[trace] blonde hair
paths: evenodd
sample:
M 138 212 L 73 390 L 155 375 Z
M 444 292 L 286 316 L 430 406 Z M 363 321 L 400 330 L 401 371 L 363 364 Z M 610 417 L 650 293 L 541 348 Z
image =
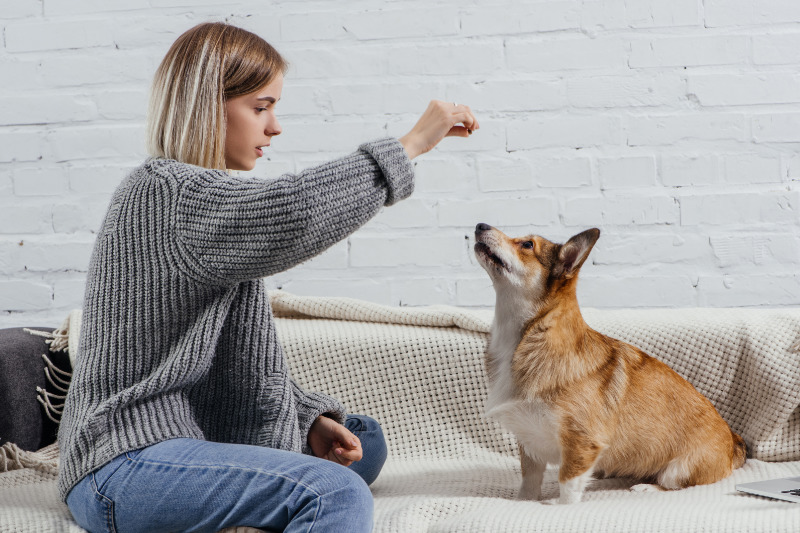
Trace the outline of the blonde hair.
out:
M 225 141 L 225 101 L 230 98 L 255 92 L 272 81 L 276 75 L 285 73 L 288 64 L 274 48 L 262 38 L 246 30 L 224 23 L 202 23 L 185 32 L 173 43 L 156 72 L 152 85 L 146 131 L 147 149 L 151 156 L 168 158 L 207 168 L 225 169 L 224 147 Z

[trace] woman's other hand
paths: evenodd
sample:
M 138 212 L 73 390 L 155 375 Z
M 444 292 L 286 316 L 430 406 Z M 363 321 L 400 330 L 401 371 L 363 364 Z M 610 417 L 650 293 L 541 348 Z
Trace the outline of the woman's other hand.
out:
M 409 133 L 399 139 L 411 159 L 432 149 L 445 137 L 452 136 L 468 137 L 480 127 L 477 120 L 468 106 L 451 102 L 433 100 Z
M 359 461 L 362 457 L 362 449 L 360 440 L 345 427 L 334 420 L 324 416 L 318 416 L 311 426 L 308 436 L 308 442 L 315 456 L 348 466 L 355 461 Z

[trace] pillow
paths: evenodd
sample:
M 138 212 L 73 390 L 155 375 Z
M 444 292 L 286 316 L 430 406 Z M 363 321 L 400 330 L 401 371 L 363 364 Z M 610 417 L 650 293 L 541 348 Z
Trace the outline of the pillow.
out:
M 10 441 L 25 450 L 34 451 L 54 442 L 56 438 L 60 409 L 48 411 L 38 398 L 49 399 L 52 404 L 60 404 L 64 401 L 53 396 L 63 395 L 69 380 L 70 363 L 66 351 L 51 353 L 45 337 L 32 334 L 21 328 L 0 329 L 0 445 Z M 55 328 L 39 327 L 30 329 L 50 334 Z M 41 355 L 46 355 L 51 364 L 47 363 Z M 37 392 L 37 388 L 42 389 L 41 393 Z

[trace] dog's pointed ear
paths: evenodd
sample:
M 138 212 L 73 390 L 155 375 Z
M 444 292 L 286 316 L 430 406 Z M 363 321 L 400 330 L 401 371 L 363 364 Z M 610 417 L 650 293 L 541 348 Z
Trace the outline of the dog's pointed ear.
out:
M 562 245 L 559 251 L 557 264 L 554 272 L 557 277 L 563 277 L 569 279 L 575 276 L 585 261 L 600 235 L 600 230 L 596 228 L 592 228 L 576 235 L 570 238 L 566 243 Z

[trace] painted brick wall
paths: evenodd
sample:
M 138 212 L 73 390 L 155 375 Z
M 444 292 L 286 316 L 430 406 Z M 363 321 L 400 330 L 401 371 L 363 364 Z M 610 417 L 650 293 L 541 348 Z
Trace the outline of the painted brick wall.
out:
M 413 198 L 385 211 L 354 235 L 308 263 L 266 281 L 269 285 L 302 294 L 353 296 L 388 304 L 492 306 L 494 291 L 470 252 L 474 224 L 485 221 L 512 234 L 537 233 L 558 241 L 594 225 L 604 232 L 583 272 L 579 293 L 583 305 L 596 307 L 793 306 L 800 304 L 800 3 L 796 0 L 358 0 L 354 1 L 70 0 L 0 0 L 0 327 L 24 324 L 54 324 L 80 304 L 93 241 L 110 195 L 127 170 L 144 159 L 143 130 L 149 80 L 169 45 L 181 32 L 204 20 L 226 20 L 261 34 L 282 51 L 292 64 L 280 108 L 284 132 L 253 174 L 273 178 L 352 151 L 363 140 L 406 133 L 432 97 L 469 104 L 479 116 L 483 129 L 467 141 L 446 139 L 439 148 L 417 160 L 418 183 Z

